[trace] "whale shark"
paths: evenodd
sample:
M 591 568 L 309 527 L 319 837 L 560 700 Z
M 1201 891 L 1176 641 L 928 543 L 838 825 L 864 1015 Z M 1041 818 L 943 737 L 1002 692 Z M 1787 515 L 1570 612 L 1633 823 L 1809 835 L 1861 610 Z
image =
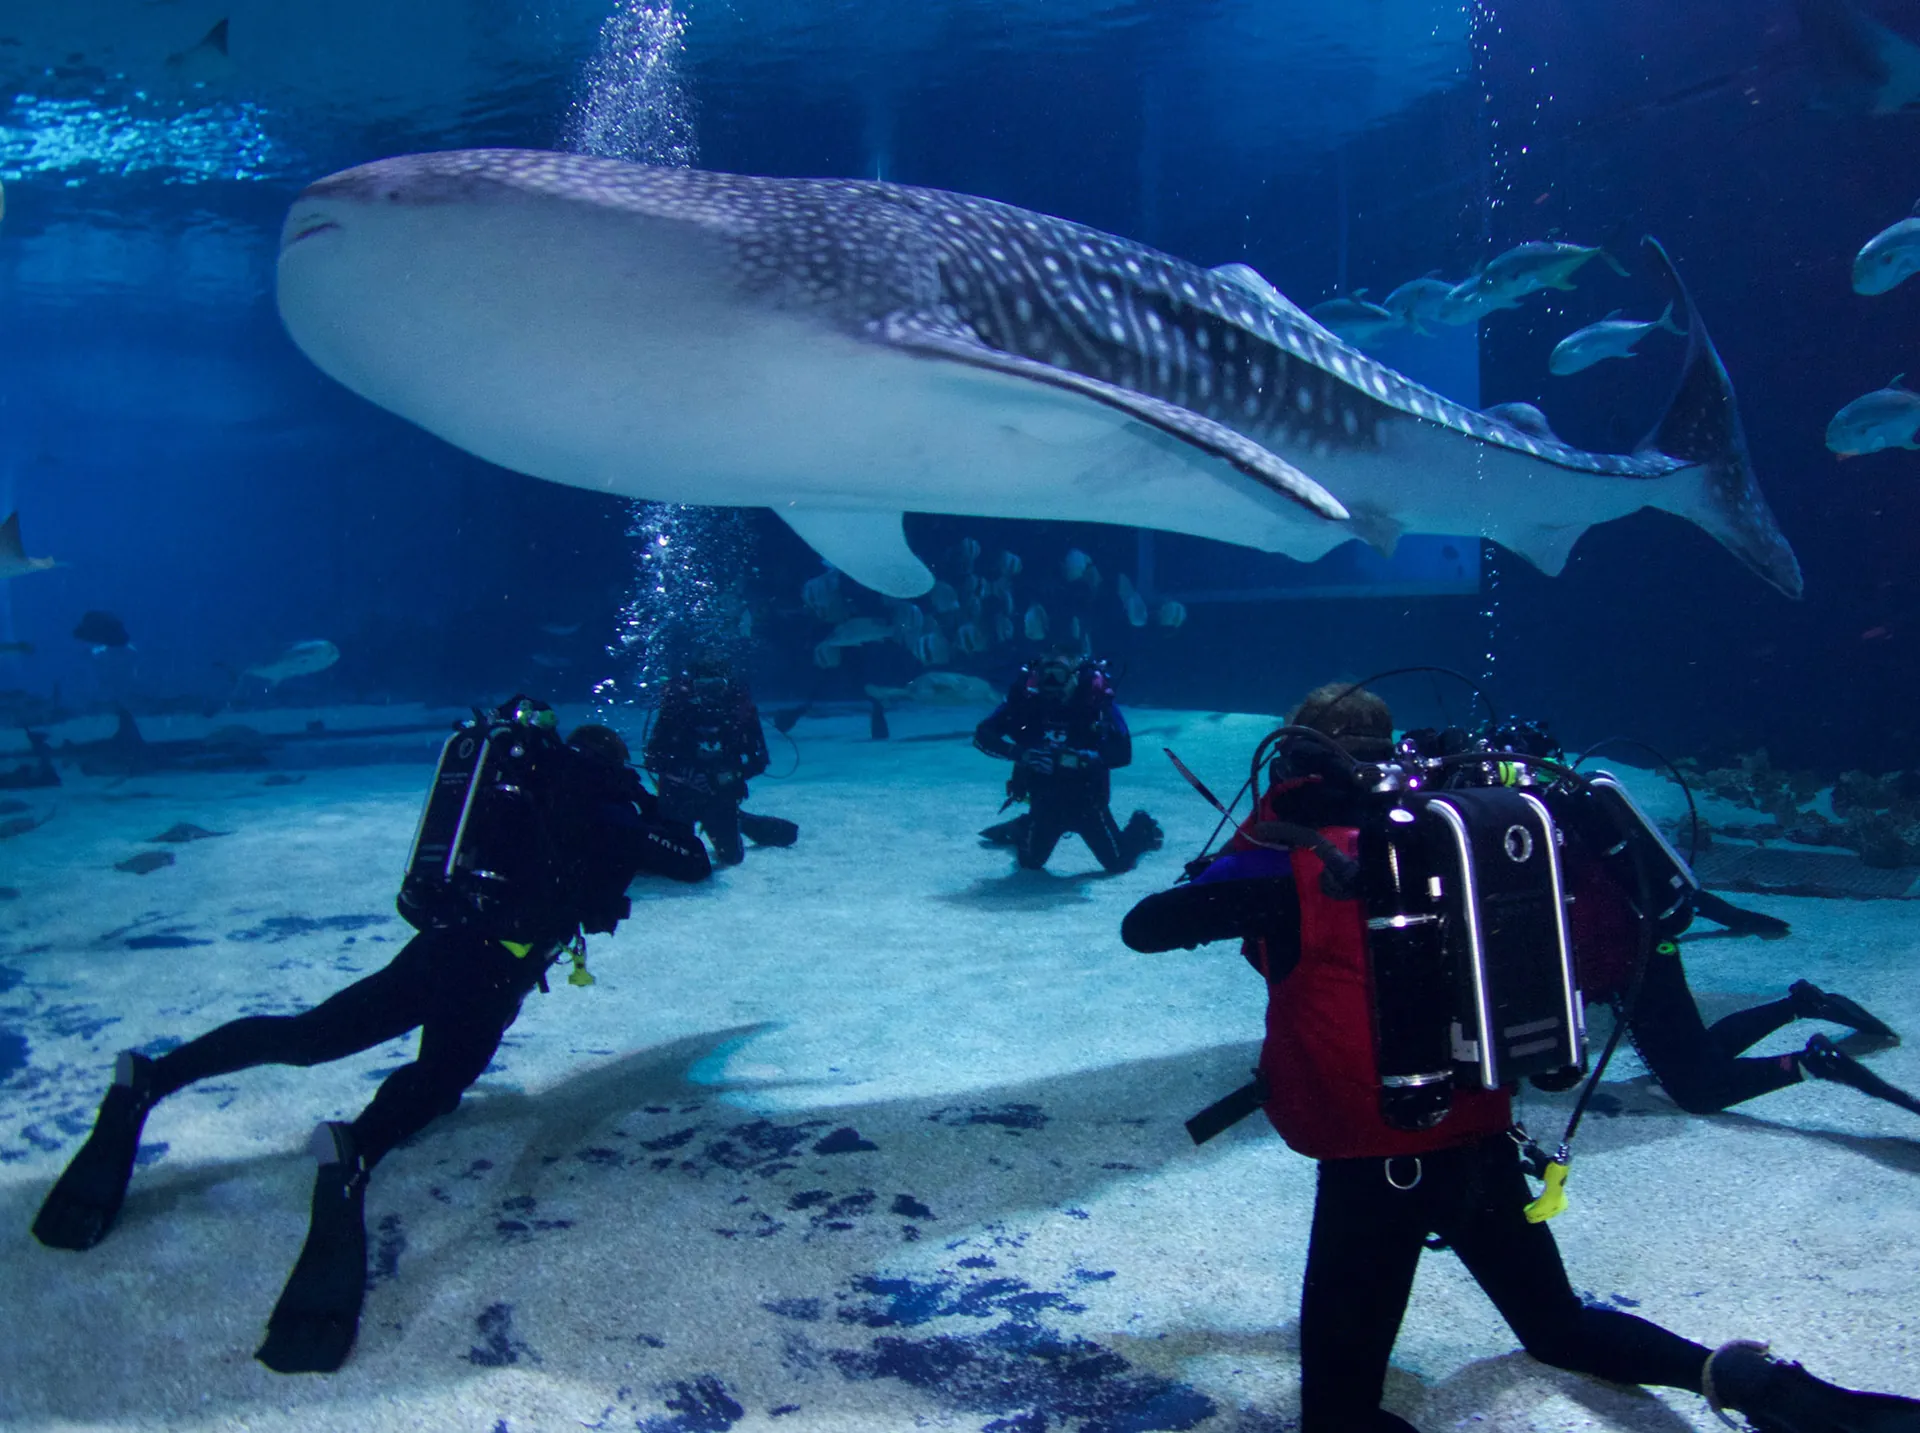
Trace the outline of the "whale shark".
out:
M 663 502 L 771 508 L 832 567 L 890 597 L 920 596 L 934 579 L 903 536 L 904 511 L 1114 523 L 1184 533 L 1310 560 L 1356 537 L 1388 552 L 1403 532 L 1486 536 L 1555 574 L 1585 529 L 1651 506 L 1695 522 L 1779 591 L 1798 596 L 1802 576 L 1753 474 L 1729 378 L 1663 249 L 1649 245 L 1688 319 L 1689 347 L 1675 396 L 1648 441 L 1632 454 L 1593 454 L 1446 399 L 1368 357 L 1324 328 L 1244 264 L 1205 269 L 1115 235 L 985 198 L 881 181 L 752 177 L 526 149 L 401 155 L 316 181 L 291 204 L 282 232 L 275 291 L 285 330 L 317 367 L 358 395 L 495 464 L 553 482 Z

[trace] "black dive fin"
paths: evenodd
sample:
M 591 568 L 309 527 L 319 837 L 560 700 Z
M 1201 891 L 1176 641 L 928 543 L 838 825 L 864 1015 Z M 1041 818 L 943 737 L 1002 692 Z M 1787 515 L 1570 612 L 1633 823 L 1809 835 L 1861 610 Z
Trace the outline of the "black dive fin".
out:
M 1797 598 L 1803 593 L 1803 580 L 1797 559 L 1774 519 L 1753 470 L 1732 384 L 1685 284 L 1660 243 L 1649 235 L 1642 241 L 1673 288 L 1687 321 L 1687 351 L 1678 385 L 1659 424 L 1640 446 L 1704 469 L 1701 493 L 1673 510 L 1702 526 L 1729 550 L 1784 594 Z
M 333 1372 L 343 1365 L 355 1340 L 366 1287 L 367 1267 L 364 1204 L 366 1172 L 351 1150 L 338 1147 L 350 1140 L 343 1125 L 322 1125 L 315 1135 L 315 1152 L 326 1160 L 316 1172 L 308 1239 L 269 1320 L 267 1336 L 255 1357 L 267 1367 L 279 1373 Z
M 144 1120 L 151 1105 L 145 1082 L 146 1059 L 129 1053 L 121 1057 L 121 1069 L 129 1078 L 115 1080 L 102 1103 L 92 1132 L 49 1193 L 31 1227 L 37 1240 L 47 1247 L 78 1251 L 89 1249 L 100 1242 L 110 1230 L 120 1210 L 135 1163 Z

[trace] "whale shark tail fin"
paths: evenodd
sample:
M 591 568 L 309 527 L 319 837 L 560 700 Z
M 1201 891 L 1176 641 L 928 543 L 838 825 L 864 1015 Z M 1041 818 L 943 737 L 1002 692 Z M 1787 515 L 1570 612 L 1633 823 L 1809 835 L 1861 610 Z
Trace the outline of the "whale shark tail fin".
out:
M 1651 235 L 1642 241 L 1671 285 L 1686 321 L 1687 351 L 1679 380 L 1661 421 L 1640 445 L 1687 463 L 1699 481 L 1669 486 L 1670 496 L 1655 503 L 1696 523 L 1781 592 L 1796 599 L 1803 594 L 1803 578 L 1794 552 L 1777 525 L 1753 469 L 1731 381 L 1688 290 L 1663 247 Z

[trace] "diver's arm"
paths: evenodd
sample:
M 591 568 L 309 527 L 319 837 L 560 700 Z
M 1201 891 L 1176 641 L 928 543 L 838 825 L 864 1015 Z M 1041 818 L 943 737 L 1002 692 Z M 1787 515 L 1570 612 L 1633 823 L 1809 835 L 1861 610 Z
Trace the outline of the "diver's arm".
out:
M 1219 857 L 1196 880 L 1147 897 L 1136 905 L 1123 920 L 1121 939 L 1133 950 L 1150 953 L 1232 939 L 1266 941 L 1269 978 L 1282 977 L 1298 959 L 1299 900 L 1286 853 L 1254 850 Z
M 1131 763 L 1132 751 L 1130 731 L 1119 708 L 1110 701 L 1105 706 L 1100 725 L 1101 736 L 1098 751 L 1099 758 L 1109 770 L 1127 766 Z
M 1011 732 L 1011 715 L 1008 704 L 1004 702 L 977 725 L 974 737 L 974 746 L 983 753 L 996 758 L 1011 761 L 1018 759 L 1020 749 Z
M 740 705 L 740 713 L 744 752 L 742 775 L 749 779 L 764 773 L 770 765 L 770 756 L 758 710 L 750 698 L 743 698 Z

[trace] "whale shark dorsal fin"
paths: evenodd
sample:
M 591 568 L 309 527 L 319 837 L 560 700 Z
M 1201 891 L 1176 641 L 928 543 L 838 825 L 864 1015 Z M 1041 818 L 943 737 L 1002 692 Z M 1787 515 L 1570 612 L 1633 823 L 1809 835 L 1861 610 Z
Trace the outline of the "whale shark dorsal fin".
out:
M 892 346 L 928 357 L 942 358 L 1076 393 L 1120 411 L 1233 466 L 1272 491 L 1336 522 L 1348 519 L 1348 509 L 1324 487 L 1267 448 L 1223 424 L 1170 402 L 1083 374 L 992 348 L 956 320 L 916 313 L 894 313 L 874 327 L 876 336 Z M 930 574 L 925 584 L 909 595 L 917 595 L 933 585 Z M 845 568 L 831 553 L 822 550 L 822 556 Z
M 788 506 L 772 509 L 821 557 L 851 579 L 883 595 L 905 599 L 923 595 L 934 586 L 933 574 L 906 544 L 900 512 Z
M 22 563 L 26 560 L 20 532 L 19 512 L 15 511 L 0 526 L 0 559 L 11 558 Z

